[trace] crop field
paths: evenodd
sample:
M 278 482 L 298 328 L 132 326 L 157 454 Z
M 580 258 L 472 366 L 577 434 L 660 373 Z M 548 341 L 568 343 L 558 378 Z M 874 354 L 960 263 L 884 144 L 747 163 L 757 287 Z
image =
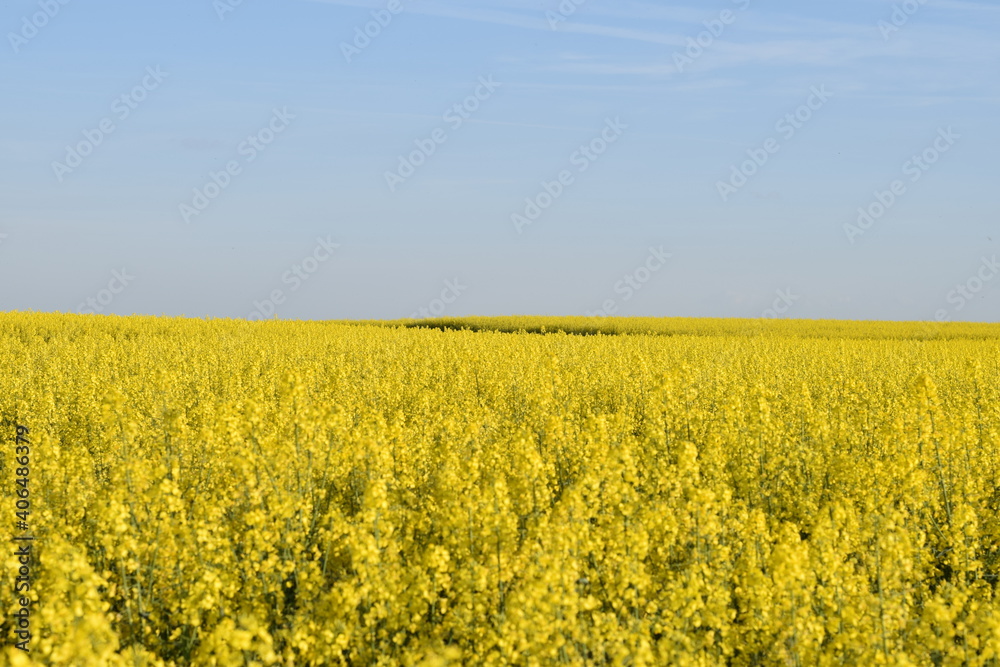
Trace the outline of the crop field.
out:
M 21 665 L 1000 665 L 1000 325 L 672 319 L 508 318 L 378 322 L 246 321 L 0 313 L 0 533 L 10 547 L 0 571 L 4 638 L 16 638 L 21 596 L 30 600 L 31 653 L 6 640 L 0 663 Z M 29 586 L 15 550 L 30 542 Z

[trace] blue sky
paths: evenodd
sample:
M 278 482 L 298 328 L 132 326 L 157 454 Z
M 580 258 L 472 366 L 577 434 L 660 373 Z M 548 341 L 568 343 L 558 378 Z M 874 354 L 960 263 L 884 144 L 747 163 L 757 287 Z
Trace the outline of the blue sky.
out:
M 1000 5 L 954 0 L 803 2 L 746 0 L 664 5 L 649 2 L 548 0 L 287 0 L 178 0 L 169 4 L 39 0 L 3 3 L 0 54 L 0 310 L 326 319 L 408 317 L 415 314 L 591 314 L 999 321 L 997 157 L 1000 153 Z

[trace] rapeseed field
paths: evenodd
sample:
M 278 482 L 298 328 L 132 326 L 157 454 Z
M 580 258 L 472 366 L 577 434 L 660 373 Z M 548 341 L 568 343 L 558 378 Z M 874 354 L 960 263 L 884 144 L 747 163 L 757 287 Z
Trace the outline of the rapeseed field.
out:
M 512 318 L 383 322 L 268 322 L 0 313 L 0 531 L 11 550 L 2 563 L 4 664 L 21 665 L 1000 665 L 1000 325 L 669 319 Z M 16 647 L 21 596 L 31 603 L 28 651 Z M 30 541 L 30 585 L 24 588 L 16 549 Z

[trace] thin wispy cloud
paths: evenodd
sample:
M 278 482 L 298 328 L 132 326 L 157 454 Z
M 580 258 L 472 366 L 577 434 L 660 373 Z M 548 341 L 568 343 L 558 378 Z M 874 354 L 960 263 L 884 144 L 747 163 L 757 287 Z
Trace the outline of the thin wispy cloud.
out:
M 544 10 L 535 9 L 531 11 L 512 12 L 480 5 L 474 7 L 457 3 L 425 2 L 414 0 L 406 5 L 406 12 L 443 18 L 486 23 L 546 32 L 562 32 L 668 45 L 683 45 L 683 37 L 677 34 L 663 34 L 646 30 L 568 21 L 559 25 L 558 30 L 554 31 L 547 18 Z M 376 1 L 358 0 L 308 0 L 308 2 L 375 9 L 381 8 L 381 4 Z
M 544 15 L 553 5 L 521 0 L 496 0 L 474 6 L 438 0 L 411 0 L 404 9 L 407 13 L 552 33 L 554 38 L 596 39 L 593 58 L 576 60 L 557 56 L 539 57 L 529 64 L 534 70 L 582 76 L 672 79 L 681 74 L 674 60 L 676 54 L 685 55 L 693 40 L 706 30 L 705 22 L 717 18 L 721 9 L 698 6 L 665 7 L 644 2 L 627 2 L 611 5 L 599 3 L 585 4 L 554 31 Z M 686 77 L 705 76 L 717 71 L 751 67 L 792 68 L 813 67 L 848 69 L 885 58 L 908 59 L 958 58 L 990 62 L 1000 50 L 995 41 L 968 27 L 921 27 L 917 21 L 906 27 L 907 33 L 889 44 L 880 38 L 876 22 L 802 16 L 754 5 L 744 12 L 722 5 L 734 13 L 735 19 L 707 48 L 694 47 L 702 54 L 683 72 Z M 940 0 L 926 5 L 961 16 L 970 11 L 994 11 L 994 6 L 956 0 Z M 616 40 L 664 47 L 659 52 L 609 55 Z M 377 9 L 384 4 L 378 0 L 307 0 L 311 2 L 342 6 Z M 899 63 L 903 75 L 919 78 L 921 65 Z M 609 19 L 606 23 L 593 23 L 597 17 Z

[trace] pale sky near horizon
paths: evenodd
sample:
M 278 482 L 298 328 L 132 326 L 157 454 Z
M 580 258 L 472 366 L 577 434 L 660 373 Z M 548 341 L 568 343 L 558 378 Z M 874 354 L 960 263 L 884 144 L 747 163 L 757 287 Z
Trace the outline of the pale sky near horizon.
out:
M 354 319 L 506 314 L 696 316 L 1000 321 L 998 158 L 1000 154 L 1000 4 L 967 0 L 805 2 L 749 0 L 665 4 L 616 0 L 271 0 L 179 0 L 169 3 L 12 0 L 0 6 L 0 122 L 0 309 L 256 318 Z

